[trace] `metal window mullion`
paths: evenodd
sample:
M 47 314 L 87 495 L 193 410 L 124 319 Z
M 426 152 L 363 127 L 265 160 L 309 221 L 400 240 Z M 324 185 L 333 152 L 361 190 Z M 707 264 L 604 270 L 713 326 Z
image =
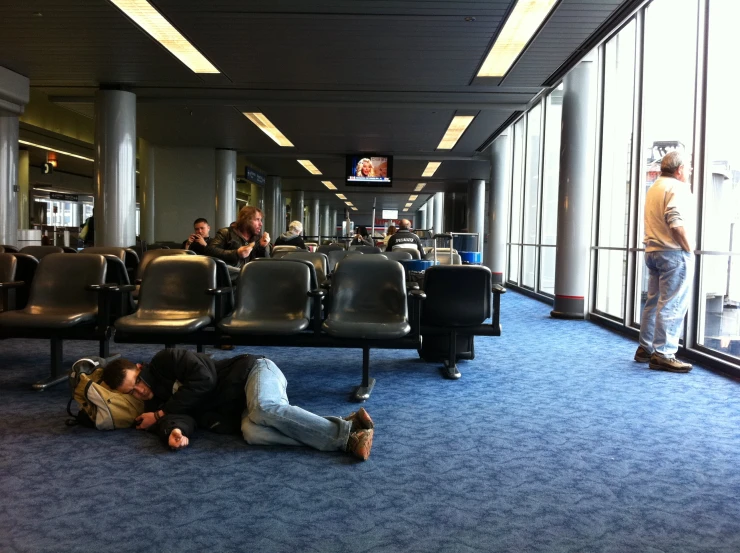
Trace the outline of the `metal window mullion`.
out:
M 535 237 L 534 278 L 533 289 L 538 292 L 541 288 L 541 276 L 540 272 L 541 260 L 541 250 L 540 246 L 542 242 L 542 223 L 544 184 L 544 165 L 545 151 L 547 106 L 547 99 L 550 95 L 544 95 L 540 103 L 541 107 L 540 134 L 540 157 L 538 165 L 539 182 L 535 226 Z
M 602 188 L 601 184 L 602 176 L 602 165 L 603 123 L 605 108 L 604 104 L 605 70 L 604 60 L 606 43 L 602 43 L 599 47 L 597 53 L 597 97 L 596 101 L 597 111 L 595 135 L 594 162 L 594 177 L 592 185 L 595 189 L 592 198 L 592 213 L 591 246 L 600 245 L 600 237 L 599 233 L 601 216 L 600 209 Z M 589 301 L 588 312 L 591 313 L 597 310 L 598 275 L 600 259 L 599 252 L 591 247 L 589 271 Z

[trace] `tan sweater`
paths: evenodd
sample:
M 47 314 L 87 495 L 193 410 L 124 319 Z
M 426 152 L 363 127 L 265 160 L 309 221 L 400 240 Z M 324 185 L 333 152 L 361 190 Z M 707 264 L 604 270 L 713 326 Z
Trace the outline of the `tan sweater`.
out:
M 693 237 L 693 229 L 690 223 L 693 219 L 695 210 L 689 184 L 670 177 L 660 176 L 649 189 L 646 196 L 644 218 L 644 242 L 646 252 L 666 250 L 681 250 L 679 243 L 674 240 L 670 228 L 683 227 L 689 240 Z

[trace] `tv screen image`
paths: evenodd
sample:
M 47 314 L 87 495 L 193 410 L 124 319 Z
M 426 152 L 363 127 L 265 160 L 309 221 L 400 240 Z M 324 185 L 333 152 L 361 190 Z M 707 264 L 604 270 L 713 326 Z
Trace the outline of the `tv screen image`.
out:
M 390 186 L 392 175 L 392 156 L 387 156 L 364 154 L 347 155 L 347 184 L 354 185 L 383 186 Z
M 383 209 L 381 218 L 387 220 L 393 220 L 398 219 L 398 210 L 390 209 Z

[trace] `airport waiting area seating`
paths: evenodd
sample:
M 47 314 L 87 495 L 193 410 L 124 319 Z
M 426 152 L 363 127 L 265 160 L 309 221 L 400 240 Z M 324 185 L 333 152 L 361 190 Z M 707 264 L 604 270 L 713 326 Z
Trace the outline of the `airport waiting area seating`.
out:
M 25 284 L 21 281 L 16 281 L 17 261 L 16 257 L 9 253 L 0 252 L 0 312 L 8 311 L 15 309 L 15 303 L 16 289 Z

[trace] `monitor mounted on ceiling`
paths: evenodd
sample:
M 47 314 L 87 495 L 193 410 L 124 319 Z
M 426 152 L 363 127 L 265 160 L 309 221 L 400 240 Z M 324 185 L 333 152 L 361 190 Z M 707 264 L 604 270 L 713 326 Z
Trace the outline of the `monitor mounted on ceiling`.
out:
M 352 186 L 391 187 L 393 167 L 393 157 L 388 155 L 368 154 L 351 154 L 346 156 L 346 185 Z

